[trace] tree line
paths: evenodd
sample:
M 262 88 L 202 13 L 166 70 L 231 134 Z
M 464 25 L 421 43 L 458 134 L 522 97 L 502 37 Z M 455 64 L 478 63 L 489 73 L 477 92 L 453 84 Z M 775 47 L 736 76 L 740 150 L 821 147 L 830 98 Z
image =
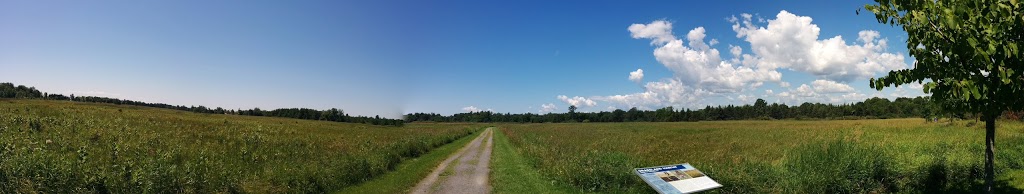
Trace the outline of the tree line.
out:
M 576 112 L 576 106 L 570 106 L 568 112 L 540 114 L 528 113 L 517 114 L 505 113 L 496 113 L 488 111 L 459 113 L 448 116 L 432 113 L 411 113 L 404 116 L 405 122 L 506 122 L 529 123 L 562 122 L 669 122 L 692 121 L 798 119 L 864 119 L 887 118 L 909 118 L 913 117 L 926 118 L 939 116 L 965 118 L 972 115 L 960 115 L 945 113 L 927 97 L 919 97 L 911 98 L 901 97 L 891 101 L 885 98 L 874 97 L 861 102 L 843 104 L 803 103 L 797 106 L 775 103 L 768 104 L 764 99 L 758 99 L 752 104 L 740 105 L 710 106 L 700 109 L 678 109 L 670 106 L 654 110 L 640 110 L 634 107 L 628 110 L 617 109 L 613 111 L 587 112 Z
M 220 108 L 222 107 L 211 108 L 203 106 L 192 106 L 172 105 L 161 103 L 149 103 L 140 101 L 126 100 L 114 98 L 90 96 L 76 96 L 73 94 L 66 96 L 62 94 L 52 94 L 41 92 L 33 87 L 28 87 L 21 85 L 16 86 L 12 83 L 0 83 L 0 98 L 18 98 L 33 99 L 60 100 L 82 102 L 107 103 L 111 104 L 143 106 L 187 111 L 199 113 L 216 114 L 223 114 L 257 116 L 279 117 L 312 120 L 318 120 L 379 125 L 403 126 L 405 120 L 399 119 L 394 119 L 382 118 L 378 115 L 373 117 L 363 116 L 351 116 L 340 109 L 335 108 L 324 110 L 318 110 L 306 108 L 283 108 L 271 110 L 263 110 L 256 108 L 246 110 L 240 109 L 236 110 Z

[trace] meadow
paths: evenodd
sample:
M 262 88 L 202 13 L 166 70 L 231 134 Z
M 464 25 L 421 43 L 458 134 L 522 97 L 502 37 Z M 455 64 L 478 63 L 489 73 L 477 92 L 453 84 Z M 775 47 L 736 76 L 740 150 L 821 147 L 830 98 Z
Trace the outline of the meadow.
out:
M 710 193 L 977 193 L 983 189 L 984 124 L 963 121 L 931 123 L 921 119 L 888 119 L 883 120 L 784 121 L 730 121 L 651 123 L 578 123 L 506 124 L 498 125 L 500 131 L 497 150 L 506 149 L 500 145 L 506 136 L 514 155 L 521 155 L 524 163 L 540 174 L 535 176 L 509 176 L 494 178 L 496 193 L 523 191 L 505 187 L 499 181 L 537 183 L 532 188 L 570 188 L 569 192 L 626 193 L 648 193 L 655 192 L 632 173 L 632 168 L 682 163 L 690 163 L 724 186 Z M 996 154 L 997 191 L 1004 193 L 1021 193 L 1024 185 L 1024 123 L 1001 120 L 998 124 Z M 542 177 L 543 180 L 527 180 L 531 177 Z
M 401 127 L 234 115 L 208 114 L 135 106 L 44 100 L 26 100 L 0 99 L 0 193 L 157 193 L 321 193 L 339 190 L 366 181 L 395 169 L 402 161 L 422 155 L 435 148 L 477 132 L 481 127 L 475 124 L 412 124 Z

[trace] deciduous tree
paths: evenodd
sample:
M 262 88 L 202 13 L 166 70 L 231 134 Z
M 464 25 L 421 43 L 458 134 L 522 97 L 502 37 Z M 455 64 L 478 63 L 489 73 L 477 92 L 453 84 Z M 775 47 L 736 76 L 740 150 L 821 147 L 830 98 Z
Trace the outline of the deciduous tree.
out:
M 1022 110 L 1024 102 L 1019 99 L 1024 95 L 1024 65 L 1019 47 L 1024 33 L 1022 4 L 1016 0 L 976 0 L 966 1 L 944 0 L 875 0 L 877 4 L 865 6 L 867 10 L 873 12 L 879 22 L 901 27 L 908 34 L 907 41 L 908 53 L 917 60 L 913 68 L 891 71 L 885 76 L 871 80 L 870 86 L 879 90 L 904 84 L 925 82 L 923 89 L 946 110 L 967 113 L 979 113 L 985 122 L 986 134 L 985 140 L 986 148 L 985 166 L 987 191 L 992 193 L 994 181 L 995 120 L 1005 110 Z

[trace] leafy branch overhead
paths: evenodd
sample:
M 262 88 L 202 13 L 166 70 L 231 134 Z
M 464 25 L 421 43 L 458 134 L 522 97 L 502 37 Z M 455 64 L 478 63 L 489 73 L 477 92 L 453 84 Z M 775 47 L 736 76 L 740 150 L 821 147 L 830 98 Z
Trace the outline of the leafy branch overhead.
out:
M 870 86 L 878 90 L 887 87 L 917 82 L 931 81 L 923 85 L 923 90 L 948 108 L 970 112 L 996 114 L 1007 109 L 1018 110 L 1024 107 L 1024 101 L 1017 100 L 1024 95 L 1024 73 L 1024 64 L 1021 60 L 1022 54 L 1019 46 L 1024 34 L 1024 17 L 1021 2 L 1015 1 L 982 0 L 976 1 L 933 1 L 929 0 L 905 1 L 880 0 L 878 5 L 867 5 L 866 9 L 874 13 L 879 22 L 901 27 L 908 33 L 907 46 L 910 54 L 916 58 L 915 68 L 891 71 L 885 76 L 871 80 Z

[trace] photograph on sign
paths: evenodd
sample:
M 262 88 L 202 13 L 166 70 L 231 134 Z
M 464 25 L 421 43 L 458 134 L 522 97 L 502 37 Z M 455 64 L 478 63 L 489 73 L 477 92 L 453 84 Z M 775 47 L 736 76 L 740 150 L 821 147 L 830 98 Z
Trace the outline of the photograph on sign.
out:
M 681 164 L 641 168 L 635 168 L 635 173 L 643 179 L 648 184 L 658 192 L 662 194 L 671 194 L 692 193 L 720 187 L 721 185 L 697 169 L 687 163 Z

